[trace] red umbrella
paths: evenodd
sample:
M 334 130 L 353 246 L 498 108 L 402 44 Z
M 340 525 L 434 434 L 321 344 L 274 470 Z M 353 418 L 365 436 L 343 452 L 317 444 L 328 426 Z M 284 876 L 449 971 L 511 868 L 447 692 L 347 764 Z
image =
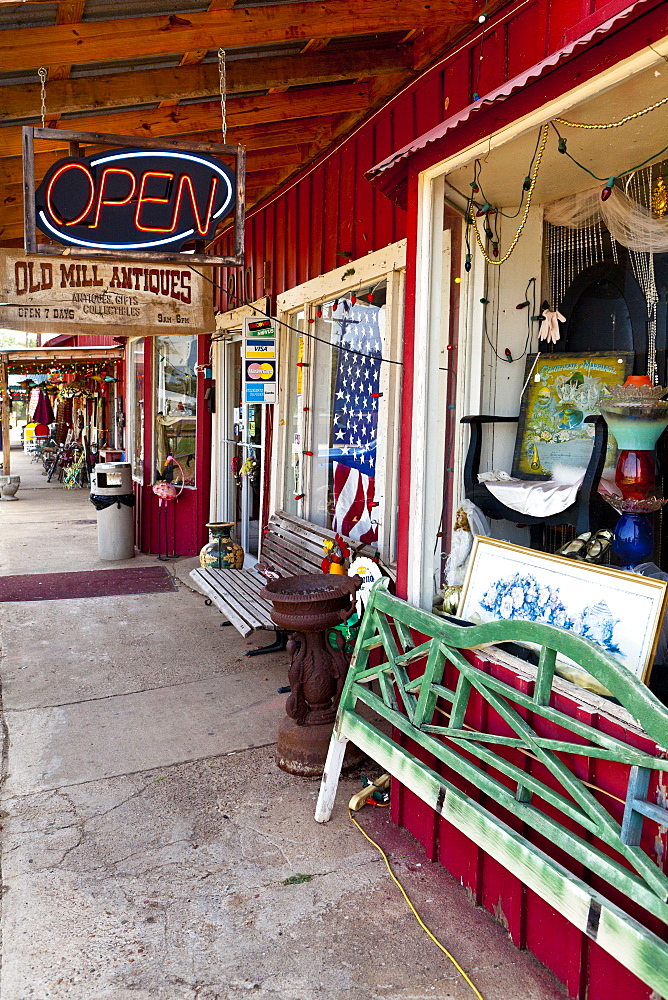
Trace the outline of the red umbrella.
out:
M 33 416 L 33 420 L 37 423 L 46 424 L 50 424 L 54 422 L 54 413 L 49 399 L 44 392 L 40 389 L 38 399 Z

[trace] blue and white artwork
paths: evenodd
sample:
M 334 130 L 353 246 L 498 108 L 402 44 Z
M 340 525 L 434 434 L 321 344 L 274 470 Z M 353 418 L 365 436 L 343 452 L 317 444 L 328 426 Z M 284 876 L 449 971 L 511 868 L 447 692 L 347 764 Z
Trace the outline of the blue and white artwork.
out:
M 493 584 L 480 600 L 480 606 L 500 619 L 520 619 L 554 625 L 576 633 L 599 644 L 611 654 L 620 654 L 620 648 L 614 640 L 615 627 L 620 623 L 620 619 L 614 617 L 604 599 L 593 605 L 587 605 L 577 612 L 571 612 L 562 599 L 560 587 L 540 584 L 533 574 L 516 573 Z
M 645 680 L 652 662 L 656 639 L 661 626 L 666 598 L 666 583 L 609 567 L 594 566 L 585 562 L 561 558 L 494 539 L 479 536 L 475 539 L 457 616 L 476 623 L 515 619 L 549 624 L 572 632 L 592 641 L 617 658 L 639 679 Z

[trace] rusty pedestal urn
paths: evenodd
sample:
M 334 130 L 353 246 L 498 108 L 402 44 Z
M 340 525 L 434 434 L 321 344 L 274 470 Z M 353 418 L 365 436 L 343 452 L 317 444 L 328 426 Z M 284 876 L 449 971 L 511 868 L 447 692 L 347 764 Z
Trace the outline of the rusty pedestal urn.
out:
M 330 646 L 327 632 L 344 621 L 355 611 L 355 594 L 361 584 L 361 578 L 323 574 L 309 574 L 272 581 L 265 586 L 260 595 L 273 603 L 272 618 L 278 629 L 291 633 L 286 647 L 291 656 L 289 675 L 291 691 L 286 703 L 287 717 L 279 728 L 276 760 L 279 767 L 294 774 L 314 776 L 322 773 L 338 704 L 348 668 L 349 658 L 343 650 Z

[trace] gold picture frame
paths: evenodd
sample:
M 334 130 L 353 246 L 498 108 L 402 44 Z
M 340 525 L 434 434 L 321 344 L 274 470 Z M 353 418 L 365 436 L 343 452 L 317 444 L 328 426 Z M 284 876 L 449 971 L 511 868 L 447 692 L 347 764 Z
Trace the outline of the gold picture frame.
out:
M 594 641 L 634 674 L 643 683 L 648 683 L 668 602 L 668 583 L 637 574 L 545 553 L 484 536 L 475 536 L 457 614 L 457 616 L 477 624 L 498 619 L 534 621 L 555 625 Z

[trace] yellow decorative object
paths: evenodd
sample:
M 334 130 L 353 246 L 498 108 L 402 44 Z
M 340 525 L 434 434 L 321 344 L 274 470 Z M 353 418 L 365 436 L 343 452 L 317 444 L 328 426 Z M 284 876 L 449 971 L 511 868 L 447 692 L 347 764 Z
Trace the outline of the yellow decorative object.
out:
M 659 174 L 652 195 L 652 211 L 658 218 L 662 218 L 668 214 L 668 193 L 663 176 Z
M 456 616 L 461 597 L 462 585 L 446 586 L 443 594 L 442 609 L 444 613 Z
M 533 452 L 531 457 L 530 468 L 534 471 L 538 471 L 541 467 L 541 462 L 535 441 L 533 447 Z
M 330 565 L 329 573 L 333 575 L 346 575 L 346 571 L 343 565 L 339 563 L 332 562 Z

